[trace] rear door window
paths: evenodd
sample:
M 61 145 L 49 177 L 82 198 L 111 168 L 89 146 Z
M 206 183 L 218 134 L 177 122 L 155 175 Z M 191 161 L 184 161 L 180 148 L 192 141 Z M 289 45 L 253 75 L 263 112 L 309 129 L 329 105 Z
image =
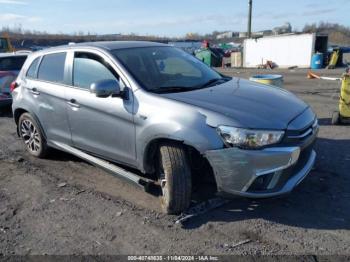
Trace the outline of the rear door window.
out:
M 97 55 L 91 53 L 77 52 L 75 54 L 73 68 L 73 86 L 85 89 L 90 89 L 91 84 L 103 80 L 114 80 L 119 81 L 119 77 L 112 67 L 106 62 L 105 62 L 103 58 Z
M 66 53 L 56 53 L 52 54 L 49 54 L 44 56 L 40 65 L 38 75 L 38 79 L 50 82 L 59 83 L 64 83 L 64 73 L 66 57 Z
M 14 56 L 12 57 L 4 57 L 0 58 L 0 71 L 20 71 L 27 57 L 28 56 Z

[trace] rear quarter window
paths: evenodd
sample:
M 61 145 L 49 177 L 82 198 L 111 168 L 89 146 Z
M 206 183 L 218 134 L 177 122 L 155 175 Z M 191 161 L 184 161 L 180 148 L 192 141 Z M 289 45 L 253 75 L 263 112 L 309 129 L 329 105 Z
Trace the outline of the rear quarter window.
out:
M 34 78 L 33 79 L 37 78 L 37 71 L 40 59 L 40 57 L 39 57 L 35 59 L 30 66 L 27 72 L 26 76 L 30 78 Z
M 66 53 L 57 53 L 53 54 L 49 54 L 44 56 L 40 65 L 38 75 L 38 79 L 51 82 L 60 83 L 64 83 L 64 72 L 66 56 Z
M 20 71 L 23 65 L 26 60 L 27 56 L 15 56 L 11 57 L 4 57 L 0 58 L 0 71 Z

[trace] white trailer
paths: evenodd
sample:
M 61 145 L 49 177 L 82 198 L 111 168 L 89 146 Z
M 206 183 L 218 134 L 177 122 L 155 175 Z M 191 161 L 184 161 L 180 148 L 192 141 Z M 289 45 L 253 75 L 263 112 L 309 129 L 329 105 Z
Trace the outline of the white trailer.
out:
M 328 36 L 318 36 L 314 33 L 308 34 L 292 34 L 271 36 L 254 39 L 246 39 L 244 42 L 244 46 L 243 63 L 244 67 L 257 67 L 262 64 L 266 64 L 267 61 L 271 61 L 281 68 L 285 68 L 295 66 L 302 68 L 309 68 L 311 64 L 312 56 L 315 52 L 326 52 L 328 43 Z

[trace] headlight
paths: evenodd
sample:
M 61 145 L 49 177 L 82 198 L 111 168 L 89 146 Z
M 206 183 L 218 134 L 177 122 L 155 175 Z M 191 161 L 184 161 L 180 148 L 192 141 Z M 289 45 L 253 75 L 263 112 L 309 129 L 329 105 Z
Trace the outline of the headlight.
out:
M 278 131 L 258 130 L 254 130 L 244 129 L 226 126 L 220 126 L 216 129 L 224 141 L 226 145 L 236 147 L 247 149 L 255 149 L 263 147 L 269 145 L 275 144 L 280 142 L 284 134 L 284 131 Z

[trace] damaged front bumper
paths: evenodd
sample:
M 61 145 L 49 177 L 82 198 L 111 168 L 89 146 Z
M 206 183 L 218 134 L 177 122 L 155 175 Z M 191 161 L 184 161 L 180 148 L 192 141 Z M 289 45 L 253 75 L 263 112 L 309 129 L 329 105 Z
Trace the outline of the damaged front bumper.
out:
M 230 194 L 253 198 L 264 198 L 273 197 L 289 193 L 307 176 L 313 167 L 316 157 L 315 152 L 310 145 L 308 149 L 297 147 L 277 147 L 260 150 L 244 150 L 237 148 L 231 148 L 209 151 L 206 152 L 206 156 L 213 169 L 219 193 L 224 194 Z

